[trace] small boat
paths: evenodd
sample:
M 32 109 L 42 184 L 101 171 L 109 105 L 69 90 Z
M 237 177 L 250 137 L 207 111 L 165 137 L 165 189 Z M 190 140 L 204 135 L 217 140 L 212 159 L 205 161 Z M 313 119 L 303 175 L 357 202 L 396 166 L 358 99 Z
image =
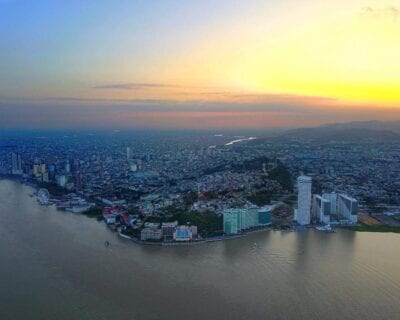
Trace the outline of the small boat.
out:
M 320 231 L 329 233 L 333 233 L 335 232 L 329 224 L 328 225 L 316 227 L 317 230 Z

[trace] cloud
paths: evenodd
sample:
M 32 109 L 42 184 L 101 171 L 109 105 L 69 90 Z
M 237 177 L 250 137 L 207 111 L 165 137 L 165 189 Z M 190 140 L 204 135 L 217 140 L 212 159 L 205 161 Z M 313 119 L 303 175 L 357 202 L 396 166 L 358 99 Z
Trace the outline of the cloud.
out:
M 364 7 L 361 12 L 361 15 L 376 18 L 389 18 L 393 19 L 394 22 L 398 22 L 397 21 L 400 15 L 400 7 L 394 6 L 380 7 L 382 8 L 376 7 L 372 7 L 368 6 L 370 7 Z
M 350 105 L 343 105 L 339 102 L 323 104 L 324 98 L 286 95 L 261 95 L 258 99 L 232 102 L 226 101 L 194 100 L 186 101 L 155 99 L 88 99 L 76 97 L 55 97 L 31 99 L 4 97 L 0 97 L 0 129 L 25 128 L 130 128 L 253 128 L 295 126 L 306 126 L 338 121 L 343 122 L 353 120 L 369 120 L 374 119 L 391 120 L 400 118 L 400 112 L 398 108 L 384 109 L 378 106 L 371 107 Z
M 229 92 L 205 92 L 201 94 L 196 98 L 179 100 L 175 99 L 141 99 L 113 98 L 109 99 L 99 98 L 61 97 L 29 98 L 7 97 L 0 97 L 0 105 L 15 104 L 29 105 L 36 106 L 41 105 L 54 106 L 68 106 L 73 107 L 90 106 L 95 109 L 99 110 L 103 108 L 136 111 L 142 111 L 179 112 L 183 111 L 188 112 L 235 112 L 239 113 L 244 112 L 279 112 L 283 113 L 290 112 L 297 112 L 309 113 L 318 108 L 335 105 L 338 103 L 335 99 L 320 97 L 277 94 L 253 94 Z
M 149 83 L 148 83 L 113 83 L 115 84 L 110 84 L 96 85 L 91 88 L 95 89 L 99 89 L 116 90 L 139 90 L 153 88 L 175 88 L 179 87 L 179 86 L 172 84 Z

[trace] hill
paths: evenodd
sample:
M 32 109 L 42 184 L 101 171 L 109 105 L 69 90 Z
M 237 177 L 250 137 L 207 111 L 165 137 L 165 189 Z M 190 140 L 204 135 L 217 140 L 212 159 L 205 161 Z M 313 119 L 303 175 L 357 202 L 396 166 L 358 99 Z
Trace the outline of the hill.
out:
M 400 142 L 400 122 L 397 123 L 399 127 L 397 132 L 397 126 L 394 122 L 385 127 L 384 123 L 376 122 L 364 122 L 366 123 L 359 122 L 355 123 L 336 124 L 324 125 L 319 127 L 311 128 L 302 128 L 289 130 L 281 135 L 280 138 L 296 141 L 310 141 L 323 143 L 334 142 L 359 142 L 363 143 L 368 142 L 382 143 L 386 142 Z

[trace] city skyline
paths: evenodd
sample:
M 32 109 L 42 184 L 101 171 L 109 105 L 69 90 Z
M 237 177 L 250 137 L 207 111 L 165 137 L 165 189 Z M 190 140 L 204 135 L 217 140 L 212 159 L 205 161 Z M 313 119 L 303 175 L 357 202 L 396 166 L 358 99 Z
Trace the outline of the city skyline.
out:
M 105 1 L 88 2 L 74 1 L 67 2 L 1 0 L 0 5 L 1 39 L 0 62 L 0 126 L 7 129 L 26 128 L 249 128 L 311 126 L 325 123 L 375 119 L 384 120 L 400 119 L 399 109 L 400 95 L 397 89 L 400 71 L 399 18 L 400 0 L 383 1 L 357 0 L 350 3 L 345 1 L 326 1 L 322 4 L 311 0 L 277 2 L 256 0 L 248 1 L 211 1 L 193 2 L 169 1 L 143 2 L 119 1 L 111 5 Z

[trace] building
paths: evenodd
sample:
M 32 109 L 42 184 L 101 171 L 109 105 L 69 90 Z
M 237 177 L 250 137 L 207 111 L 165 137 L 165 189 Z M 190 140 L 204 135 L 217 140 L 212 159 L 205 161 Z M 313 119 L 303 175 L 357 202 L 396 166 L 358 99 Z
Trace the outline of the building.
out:
M 42 176 L 42 181 L 47 183 L 50 182 L 49 173 L 47 172 L 45 173 L 43 173 Z
M 176 221 L 172 222 L 163 222 L 161 226 L 162 233 L 164 241 L 165 240 L 172 240 L 173 238 L 174 233 L 175 229 L 178 225 L 178 222 Z
M 241 226 L 240 221 L 242 220 L 238 217 L 238 213 L 239 214 L 237 209 L 228 209 L 230 210 L 226 210 L 223 214 L 223 229 L 225 234 L 235 234 L 239 232 Z
M 348 220 L 352 223 L 357 223 L 358 219 L 357 213 L 358 209 L 358 201 L 355 199 L 348 196 L 344 194 L 338 194 L 337 199 L 337 213 L 342 216 Z
M 259 208 L 260 207 L 254 206 L 244 209 L 242 209 L 241 215 L 242 221 L 241 225 L 241 229 L 244 230 L 255 227 L 259 226 L 259 212 L 258 214 Z
M 126 152 L 127 160 L 128 160 L 132 159 L 133 155 L 133 153 L 132 148 L 128 147 L 126 148 Z
M 241 231 L 256 227 L 263 226 L 270 224 L 271 217 L 271 213 L 273 206 L 267 206 L 260 208 L 256 206 L 252 206 L 248 208 L 237 208 L 225 210 L 223 214 L 223 228 L 225 234 L 235 234 Z
M 329 201 L 330 201 L 331 205 L 331 210 L 330 208 L 331 214 L 336 214 L 337 212 L 337 194 L 334 192 L 330 193 L 324 193 L 321 197 Z
M 56 175 L 56 180 L 57 184 L 61 187 L 65 187 L 67 183 L 67 177 L 64 175 L 58 175 L 57 177 Z
M 295 213 L 295 220 L 301 225 L 306 225 L 310 224 L 311 206 L 311 196 L 312 178 L 307 176 L 301 176 L 297 178 L 298 190 L 298 207 Z
M 183 241 L 188 241 L 192 240 L 192 232 L 189 226 L 178 226 L 175 230 L 173 234 L 173 239 L 180 242 Z
M 195 239 L 199 238 L 198 237 L 198 227 L 193 225 L 194 226 L 190 226 L 189 228 L 192 234 L 192 238 Z
M 258 224 L 261 225 L 267 225 L 271 223 L 272 209 L 275 207 L 273 206 L 264 206 L 258 210 Z
M 329 224 L 331 220 L 331 208 L 332 204 L 330 200 L 326 199 L 319 195 L 314 195 L 313 198 L 313 206 L 312 204 L 313 217 L 315 217 L 319 223 L 325 224 Z
M 13 152 L 11 156 L 12 158 L 12 169 L 11 173 L 14 175 L 22 175 L 23 173 L 22 166 L 22 162 L 21 155 Z
M 75 188 L 77 192 L 81 192 L 83 188 L 82 179 L 82 175 L 80 171 L 77 171 L 75 177 Z
M 162 230 L 158 228 L 143 228 L 141 232 L 141 240 L 144 241 L 154 240 L 155 241 L 160 241 L 162 238 Z
M 65 173 L 70 173 L 71 171 L 71 166 L 68 160 L 65 165 Z
M 130 171 L 135 172 L 139 171 L 138 170 L 138 165 L 134 163 L 131 163 L 129 167 L 130 167 Z
M 37 177 L 40 175 L 40 166 L 38 164 L 34 164 L 33 167 L 33 175 Z

